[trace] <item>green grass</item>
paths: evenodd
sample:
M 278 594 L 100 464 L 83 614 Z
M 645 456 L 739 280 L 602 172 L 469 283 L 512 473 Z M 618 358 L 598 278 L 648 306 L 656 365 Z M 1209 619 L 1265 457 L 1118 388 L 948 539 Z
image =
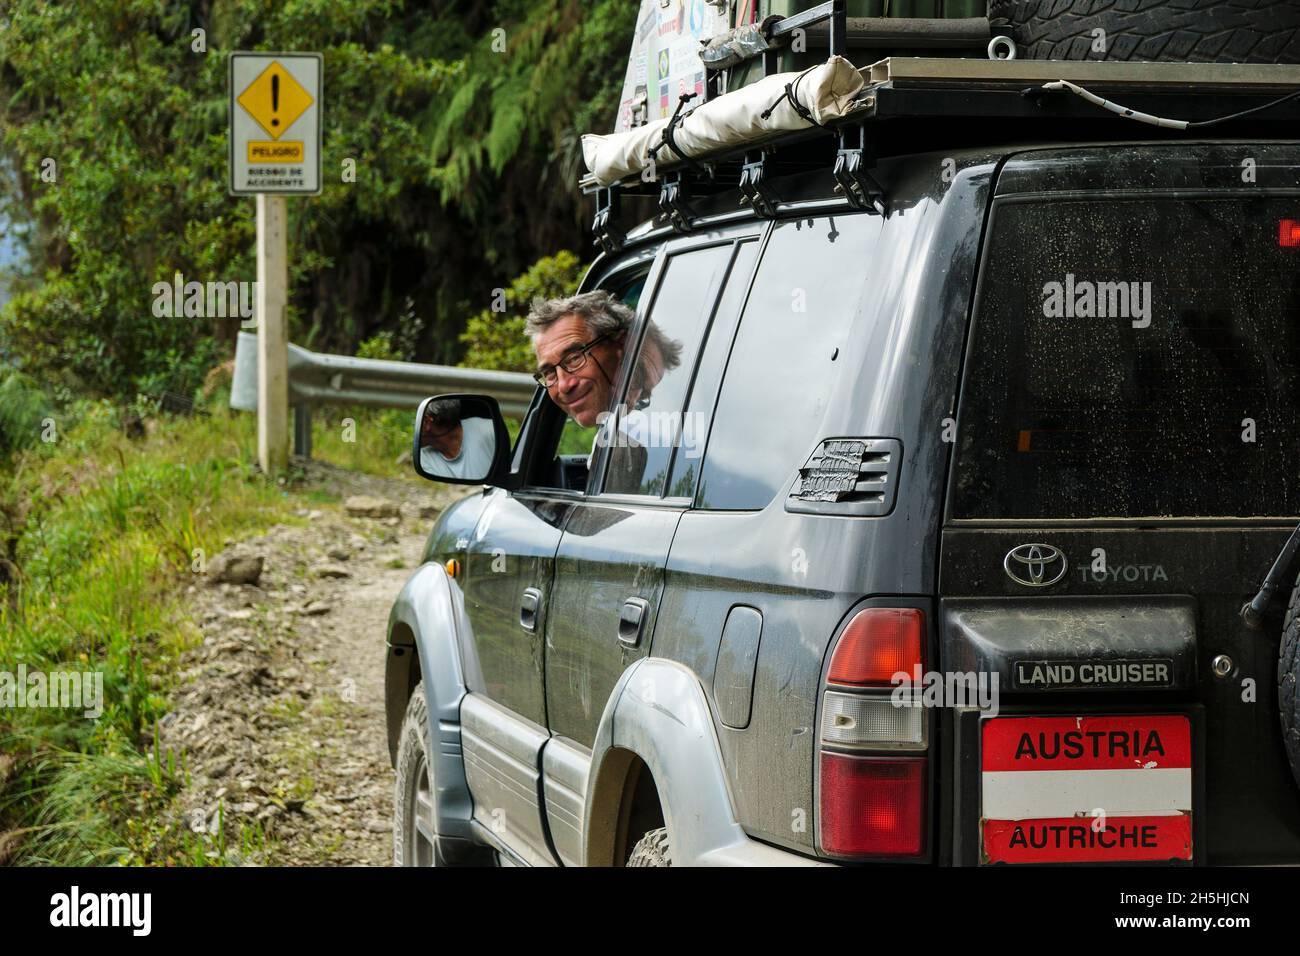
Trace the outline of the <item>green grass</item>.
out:
M 312 426 L 312 457 L 354 471 L 386 477 L 418 479 L 409 462 L 397 463 L 398 456 L 411 450 L 414 418 L 413 411 L 328 406 L 314 411 Z
M 115 426 L 111 409 L 91 404 L 59 419 L 59 441 L 25 450 L 0 472 L 0 526 L 13 527 L 18 582 L 0 585 L 0 670 L 92 670 L 103 672 L 103 715 L 92 720 L 73 710 L 15 708 L 0 710 L 0 751 L 14 760 L 0 791 L 0 842 L 12 863 L 53 865 L 125 862 L 163 864 L 225 861 L 225 836 L 192 835 L 180 820 L 168 824 L 170 802 L 184 784 L 184 768 L 152 744 L 154 724 L 165 712 L 179 654 L 198 639 L 197 629 L 185 616 L 180 597 L 198 559 L 220 552 L 226 540 L 249 536 L 291 516 L 295 500 L 252 468 L 256 455 L 255 417 L 224 412 L 182 419 L 157 418 L 146 438 L 129 440 Z M 256 845 L 262 836 L 242 833 L 229 835 L 244 845 Z

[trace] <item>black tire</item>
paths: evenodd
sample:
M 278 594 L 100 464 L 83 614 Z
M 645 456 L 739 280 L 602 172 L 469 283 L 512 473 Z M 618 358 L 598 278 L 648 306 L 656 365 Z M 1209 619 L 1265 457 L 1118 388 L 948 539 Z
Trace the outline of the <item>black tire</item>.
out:
M 493 864 L 493 854 L 487 848 L 439 836 L 435 833 L 431 797 L 434 791 L 428 736 L 428 709 L 422 682 L 414 689 L 405 714 L 399 738 L 394 795 L 394 864 L 398 866 L 475 866 Z
M 1284 623 L 1280 646 L 1278 670 L 1278 707 L 1284 744 L 1297 786 L 1300 786 L 1300 696 L 1297 692 L 1297 686 L 1300 681 L 1300 580 L 1291 595 Z
M 1268 63 L 1300 63 L 1300 0 L 1080 0 L 989 0 L 989 15 L 995 32 L 1009 35 L 1016 41 L 1019 58 L 1034 59 Z M 1095 29 L 1105 30 L 1104 50 L 1093 50 Z
M 634 847 L 626 865 L 630 867 L 669 867 L 673 866 L 667 828 L 659 828 L 647 832 Z

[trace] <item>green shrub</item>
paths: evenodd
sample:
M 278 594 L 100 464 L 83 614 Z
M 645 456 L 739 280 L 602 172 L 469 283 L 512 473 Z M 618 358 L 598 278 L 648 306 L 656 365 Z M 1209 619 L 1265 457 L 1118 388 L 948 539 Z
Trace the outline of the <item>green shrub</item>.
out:
M 40 439 L 42 431 L 50 432 L 45 424 L 50 416 L 52 406 L 48 397 L 29 376 L 13 370 L 0 370 L 0 462 L 16 451 L 35 445 Z
M 503 290 L 500 303 L 504 311 L 485 310 L 470 318 L 460 340 L 466 347 L 466 353 L 461 365 L 465 367 L 513 371 L 531 371 L 536 365 L 530 344 L 524 332 L 525 319 L 534 297 L 551 298 L 570 295 L 575 292 L 587 268 L 574 253 L 564 250 L 538 261 Z

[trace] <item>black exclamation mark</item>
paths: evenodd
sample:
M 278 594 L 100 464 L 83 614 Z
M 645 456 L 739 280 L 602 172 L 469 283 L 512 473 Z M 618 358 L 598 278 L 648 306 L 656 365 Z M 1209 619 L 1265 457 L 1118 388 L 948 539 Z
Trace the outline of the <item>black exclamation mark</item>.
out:
M 278 112 L 279 84 L 279 75 L 273 75 L 271 79 L 271 89 L 272 107 L 273 113 Z M 272 118 L 271 122 L 272 126 L 278 126 L 279 122 L 278 118 Z

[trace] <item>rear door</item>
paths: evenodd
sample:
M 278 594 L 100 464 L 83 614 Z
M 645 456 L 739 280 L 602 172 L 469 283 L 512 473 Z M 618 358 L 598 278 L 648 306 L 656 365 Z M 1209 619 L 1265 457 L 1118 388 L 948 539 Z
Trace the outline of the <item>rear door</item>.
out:
M 968 349 L 941 557 L 945 669 L 994 673 L 1001 680 L 998 716 L 966 714 L 956 721 L 956 861 L 966 863 L 1137 860 L 1231 864 L 1300 862 L 1300 802 L 1279 734 L 1276 675 L 1282 608 L 1274 605 L 1262 630 L 1249 630 L 1239 617 L 1300 517 L 1300 248 L 1288 225 L 1300 219 L 1300 148 L 1254 144 L 1140 146 L 1027 153 L 1007 161 L 992 209 Z

